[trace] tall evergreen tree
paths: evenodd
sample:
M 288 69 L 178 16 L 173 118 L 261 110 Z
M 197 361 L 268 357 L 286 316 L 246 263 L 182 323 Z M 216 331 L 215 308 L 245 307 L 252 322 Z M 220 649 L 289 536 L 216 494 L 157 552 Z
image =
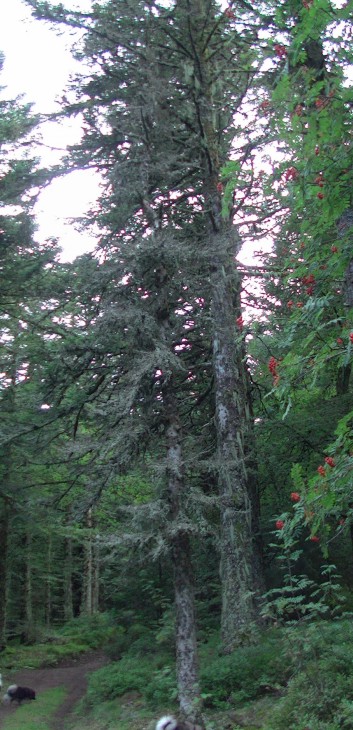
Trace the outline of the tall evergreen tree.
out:
M 27 547 L 31 544 L 31 509 L 37 497 L 33 498 L 33 493 L 38 484 L 44 481 L 45 466 L 40 467 L 37 460 L 39 437 L 47 420 L 47 414 L 40 408 L 43 403 L 40 373 L 40 358 L 44 345 L 42 334 L 46 315 L 44 303 L 54 293 L 50 286 L 52 269 L 57 253 L 57 247 L 49 241 L 41 246 L 35 241 L 32 208 L 39 187 L 48 176 L 32 153 L 39 119 L 31 113 L 30 105 L 23 104 L 20 98 L 7 100 L 3 98 L 0 102 L 0 138 L 1 160 L 0 207 L 0 277 L 1 281 L 0 302 L 1 371 L 0 384 L 1 425 L 0 432 L 0 510 L 2 553 L 0 576 L 1 591 L 0 606 L 0 644 L 5 645 L 9 629 L 20 632 L 24 627 L 27 638 L 33 635 L 33 598 L 31 576 L 30 551 L 26 549 L 18 531 L 24 530 L 23 515 L 28 516 Z M 6 610 L 14 598 L 8 569 L 17 562 L 18 573 L 24 579 L 24 565 L 27 570 L 26 619 L 20 615 L 21 609 L 11 617 Z
M 241 243 L 232 222 L 232 211 L 222 204 L 222 168 L 230 153 L 231 139 L 241 132 L 234 125 L 234 112 L 240 108 L 256 67 L 256 55 L 252 48 L 257 39 L 256 22 L 248 23 L 248 10 L 241 8 L 236 23 L 233 9 L 224 13 L 211 1 L 178 2 L 170 8 L 136 2 L 112 2 L 96 6 L 90 16 L 29 0 L 38 17 L 86 29 L 82 55 L 92 66 L 92 77 L 75 82 L 76 98 L 65 113 L 82 112 L 86 131 L 82 144 L 72 151 L 72 164 L 96 166 L 104 172 L 107 184 L 94 220 L 104 229 L 100 246 L 116 282 L 125 281 L 120 293 L 135 291 L 135 301 L 149 308 L 154 320 L 138 317 L 141 339 L 148 337 L 150 349 L 138 371 L 140 385 L 151 370 L 163 373 L 164 385 L 186 356 L 188 341 L 184 321 L 176 311 L 198 306 L 210 313 L 213 366 L 217 455 L 213 466 L 218 476 L 221 523 L 222 631 L 225 651 L 230 651 L 249 631 L 254 615 L 253 598 L 255 585 L 252 532 L 252 507 L 244 454 L 245 419 L 248 393 L 244 385 L 242 340 L 235 321 L 239 316 L 240 279 L 234 262 Z M 128 403 L 134 404 L 139 391 L 134 384 L 132 360 L 128 370 L 124 368 L 124 380 L 130 378 Z M 134 280 L 132 254 L 145 264 L 140 282 Z M 174 315 L 167 346 L 161 335 L 161 323 Z M 171 283 L 160 290 L 161 276 Z M 125 337 L 133 330 L 130 322 Z

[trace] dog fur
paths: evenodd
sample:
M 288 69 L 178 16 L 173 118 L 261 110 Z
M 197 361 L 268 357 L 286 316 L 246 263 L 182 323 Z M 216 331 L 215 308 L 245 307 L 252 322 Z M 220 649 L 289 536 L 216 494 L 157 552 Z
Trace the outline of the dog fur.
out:
M 4 697 L 4 702 L 12 702 L 16 700 L 20 705 L 23 700 L 36 700 L 36 695 L 34 690 L 28 687 L 20 686 L 15 684 L 9 686 L 6 693 Z
M 156 730 L 203 730 L 200 726 L 187 722 L 178 721 L 175 717 L 171 716 L 164 716 L 157 722 L 156 726 Z
M 175 718 L 171 716 L 164 716 L 157 722 L 156 726 L 156 730 L 178 730 L 178 726 L 177 722 Z

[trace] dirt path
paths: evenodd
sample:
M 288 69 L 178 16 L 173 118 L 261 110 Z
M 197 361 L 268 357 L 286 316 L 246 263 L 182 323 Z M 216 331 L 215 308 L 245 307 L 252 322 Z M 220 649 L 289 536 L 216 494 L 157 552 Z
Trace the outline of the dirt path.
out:
M 27 669 L 13 675 L 9 678 L 5 676 L 3 680 L 3 695 L 8 685 L 16 683 L 34 688 L 39 699 L 41 692 L 54 687 L 63 686 L 67 689 L 67 697 L 55 715 L 52 725 L 52 730 L 63 730 L 66 721 L 76 704 L 85 693 L 87 684 L 87 675 L 103 666 L 106 662 L 105 656 L 98 652 L 92 652 L 81 657 L 76 660 L 66 661 L 57 666 L 35 670 Z M 9 713 L 16 712 L 17 704 L 7 705 L 0 703 L 0 730 L 3 726 L 3 718 Z

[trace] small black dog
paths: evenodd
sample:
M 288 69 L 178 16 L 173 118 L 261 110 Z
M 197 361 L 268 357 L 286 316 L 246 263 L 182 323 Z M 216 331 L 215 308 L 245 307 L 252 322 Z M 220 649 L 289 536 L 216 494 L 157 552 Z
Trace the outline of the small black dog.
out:
M 36 700 L 36 695 L 34 690 L 28 687 L 24 687 L 16 685 L 10 685 L 7 690 L 6 694 L 4 696 L 4 702 L 12 702 L 16 700 L 20 705 L 23 700 Z

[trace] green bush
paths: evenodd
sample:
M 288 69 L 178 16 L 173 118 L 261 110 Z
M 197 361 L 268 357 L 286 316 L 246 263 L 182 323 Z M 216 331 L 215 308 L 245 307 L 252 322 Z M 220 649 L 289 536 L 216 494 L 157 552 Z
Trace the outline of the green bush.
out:
M 118 662 L 114 662 L 102 668 L 95 672 L 90 676 L 87 694 L 87 702 L 92 705 L 103 700 L 113 699 L 120 696 L 129 691 L 139 691 L 142 695 L 150 679 L 153 670 L 150 657 L 141 658 L 137 658 L 126 655 Z
M 200 672 L 202 691 L 207 706 L 220 707 L 226 703 L 240 703 L 257 697 L 263 693 L 268 691 L 268 687 L 276 687 L 280 684 L 284 684 L 288 676 L 288 665 L 284 660 L 282 643 L 280 633 L 275 633 L 266 635 L 260 644 L 237 649 L 230 655 L 215 657 Z
M 288 684 L 286 695 L 277 705 L 271 717 L 270 730 L 300 730 L 304 727 L 310 727 L 310 730 L 336 730 L 340 727 L 353 728 L 353 628 L 351 620 L 340 620 L 313 623 L 308 625 L 298 625 L 284 631 L 283 636 L 288 661 L 291 668 L 292 677 Z
M 129 646 L 129 642 L 127 634 L 125 629 L 121 626 L 115 626 L 109 633 L 109 637 L 105 637 L 102 647 L 105 653 L 112 661 L 116 661 L 128 650 Z
M 87 616 L 83 615 L 68 622 L 60 632 L 61 635 L 72 640 L 76 640 L 81 644 L 86 644 L 87 648 L 101 648 L 104 644 L 108 642 L 115 629 L 112 619 L 108 614 L 103 614 L 97 613 L 91 616 Z
M 177 698 L 177 687 L 175 665 L 170 665 L 166 664 L 161 668 L 155 670 L 149 682 L 144 690 L 144 697 L 152 707 L 167 706 L 174 705 Z
M 289 684 L 286 696 L 275 709 L 271 718 L 271 729 L 276 730 L 285 730 L 289 727 L 293 730 L 300 730 L 307 725 L 312 730 L 325 730 L 329 728 L 352 727 L 352 713 L 350 717 L 350 724 L 343 725 L 344 715 L 347 720 L 347 708 L 350 703 L 353 708 L 353 675 L 345 673 L 345 667 L 341 666 L 342 672 L 338 670 L 339 663 L 334 657 L 333 660 L 325 659 L 307 666 L 305 670 L 296 676 Z
M 154 632 L 139 624 L 134 624 L 127 630 L 121 626 L 115 626 L 109 633 L 108 640 L 103 644 L 103 648 L 108 657 L 114 661 L 118 660 L 123 654 L 127 653 L 131 656 L 137 656 L 156 653 L 157 649 L 155 634 Z

